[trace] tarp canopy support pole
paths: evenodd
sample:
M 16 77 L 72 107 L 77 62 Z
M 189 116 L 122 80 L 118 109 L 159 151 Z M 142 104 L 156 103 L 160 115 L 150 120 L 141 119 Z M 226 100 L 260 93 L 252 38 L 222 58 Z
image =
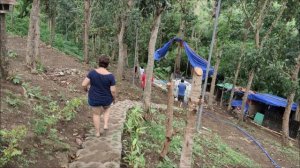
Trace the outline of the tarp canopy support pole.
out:
M 216 14 L 216 18 L 215 18 L 213 34 L 212 39 L 210 46 L 209 59 L 208 57 L 207 70 L 205 76 L 205 82 L 203 88 L 202 95 L 203 100 L 206 92 L 207 83 L 208 79 L 208 75 L 210 64 L 211 59 L 214 45 L 217 29 L 218 24 L 219 12 L 220 12 L 221 0 L 218 0 L 218 4 Z M 203 109 L 203 103 L 199 106 L 197 114 L 197 127 L 196 127 L 198 132 L 200 131 L 201 125 L 201 121 Z

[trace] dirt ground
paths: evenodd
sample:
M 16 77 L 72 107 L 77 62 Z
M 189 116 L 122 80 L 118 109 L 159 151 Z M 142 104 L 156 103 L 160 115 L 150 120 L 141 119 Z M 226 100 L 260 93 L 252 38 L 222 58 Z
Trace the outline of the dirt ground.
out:
M 9 50 L 15 51 L 18 57 L 10 59 L 10 66 L 9 71 L 13 74 L 19 74 L 24 82 L 30 82 L 32 86 L 40 86 L 44 95 L 51 95 L 54 100 L 68 100 L 72 98 L 87 95 L 81 89 L 81 82 L 91 67 L 82 63 L 76 59 L 66 55 L 44 44 L 40 45 L 40 50 L 42 58 L 42 64 L 45 65 L 45 73 L 33 74 L 29 73 L 25 65 L 26 45 L 26 39 L 19 37 L 9 37 L 7 46 Z M 31 158 L 37 162 L 29 167 L 35 168 L 46 167 L 52 168 L 61 167 L 60 162 L 56 161 L 62 159 L 62 156 L 67 156 L 69 162 L 74 158 L 75 153 L 80 146 L 74 141 L 78 135 L 83 140 L 86 132 L 92 125 L 92 120 L 87 104 L 78 111 L 75 119 L 68 122 L 60 122 L 56 127 L 64 142 L 68 143 L 71 147 L 70 151 L 62 152 L 50 151 L 50 153 L 44 153 L 45 146 L 42 146 L 39 139 L 30 131 L 21 146 L 25 155 L 29 153 L 30 149 L 35 148 L 38 152 Z M 265 156 L 259 148 L 250 141 L 237 129 L 226 124 L 218 122 L 208 114 L 223 119 L 221 120 L 236 121 L 229 114 L 225 113 L 225 110 L 217 106 L 214 111 L 207 110 L 203 115 L 203 126 L 220 135 L 225 142 L 235 149 L 245 154 L 264 167 L 272 167 L 270 160 Z M 35 100 L 28 100 L 26 105 L 22 106 L 16 110 L 9 107 L 1 101 L 1 129 L 5 128 L 9 129 L 22 124 L 30 127 L 30 121 L 34 115 L 32 109 L 30 101 Z M 297 167 L 294 165 L 299 165 L 299 160 L 290 161 L 270 143 L 270 140 L 280 143 L 280 138 L 268 132 L 261 130 L 254 126 L 247 125 L 247 131 L 257 139 L 271 155 L 280 166 L 287 167 Z M 118 96 L 118 100 L 123 100 L 128 99 L 140 101 L 143 96 L 142 91 L 137 82 L 134 87 L 132 84 L 131 70 L 126 70 L 125 75 L 125 80 L 117 83 Z M 1 80 L 1 100 L 6 95 L 5 90 L 8 90 L 16 94 L 23 95 L 24 91 L 20 85 L 14 85 L 10 82 Z M 153 87 L 152 101 L 155 103 L 166 104 L 167 99 L 166 94 L 158 88 Z M 110 68 L 114 74 L 116 68 L 113 64 Z M 58 76 L 56 74 L 62 72 L 65 74 Z M 11 168 L 18 167 L 17 165 L 10 165 Z M 74 133 L 79 134 L 74 137 Z

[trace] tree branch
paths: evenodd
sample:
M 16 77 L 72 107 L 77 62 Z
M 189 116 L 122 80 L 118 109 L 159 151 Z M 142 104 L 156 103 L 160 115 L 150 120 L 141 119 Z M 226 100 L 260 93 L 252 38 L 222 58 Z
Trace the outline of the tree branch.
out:
M 276 18 L 272 23 L 272 24 L 266 33 L 261 42 L 261 47 L 263 47 L 264 42 L 267 40 L 274 27 L 275 27 L 277 23 L 281 17 L 283 13 L 286 8 L 287 1 L 284 1 L 278 14 Z
M 259 16 L 257 20 L 256 28 L 255 33 L 256 31 L 255 35 L 256 47 L 259 48 L 260 46 L 260 38 L 259 33 L 262 26 L 262 22 L 263 22 L 265 16 L 265 12 L 264 12 L 266 8 L 267 4 L 269 0 L 265 0 L 265 1 L 260 11 Z
M 246 1 L 242 1 L 241 4 L 242 4 L 242 8 L 244 12 L 244 13 L 246 16 L 246 17 L 250 24 L 253 29 L 255 29 L 255 27 L 252 22 L 252 17 L 250 20 L 250 17 L 248 11 L 246 9 L 245 3 L 244 2 Z M 251 16 L 253 17 L 255 16 Z

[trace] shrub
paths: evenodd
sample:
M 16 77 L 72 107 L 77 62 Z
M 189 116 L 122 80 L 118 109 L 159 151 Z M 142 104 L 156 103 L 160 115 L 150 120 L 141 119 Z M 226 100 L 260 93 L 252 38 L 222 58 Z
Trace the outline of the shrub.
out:
M 1 150 L 0 157 L 0 167 L 3 167 L 13 159 L 18 157 L 21 156 L 22 152 L 23 151 L 19 149 L 19 142 L 26 136 L 27 132 L 27 130 L 25 126 L 19 126 L 11 130 L 5 130 L 7 129 L 0 130 L 0 152 Z

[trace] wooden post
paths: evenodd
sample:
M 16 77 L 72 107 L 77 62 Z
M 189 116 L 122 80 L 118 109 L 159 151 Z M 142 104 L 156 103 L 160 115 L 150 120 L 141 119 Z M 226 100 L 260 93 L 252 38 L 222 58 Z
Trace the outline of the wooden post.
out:
M 192 156 L 193 138 L 196 129 L 195 124 L 196 126 L 196 115 L 199 104 L 199 100 L 201 93 L 202 78 L 203 72 L 201 68 L 196 67 L 193 72 L 192 86 L 191 89 L 189 97 L 189 108 L 187 114 L 187 123 L 185 131 L 183 146 L 180 161 L 180 168 L 190 168 L 192 163 Z
M 160 154 L 161 159 L 162 158 L 166 158 L 165 157 L 168 152 L 170 146 L 171 140 L 172 142 L 173 129 L 172 125 L 173 121 L 173 111 L 174 99 L 173 90 L 174 86 L 173 77 L 172 74 L 169 83 L 167 84 L 168 92 L 168 102 L 167 106 L 166 123 L 166 139 L 164 143 L 163 148 Z

